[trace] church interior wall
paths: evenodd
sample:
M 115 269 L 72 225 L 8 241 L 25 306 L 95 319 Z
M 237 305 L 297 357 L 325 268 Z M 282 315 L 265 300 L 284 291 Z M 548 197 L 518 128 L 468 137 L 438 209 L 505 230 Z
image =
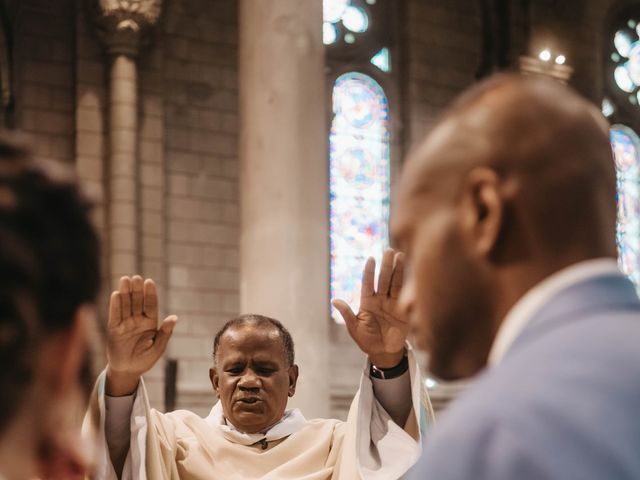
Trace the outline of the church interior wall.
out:
M 409 151 L 433 125 L 444 108 L 466 87 L 474 81 L 480 55 L 480 20 L 475 10 L 469 8 L 469 2 L 462 0 L 445 1 L 439 0 L 408 0 L 406 7 L 406 32 L 404 42 L 405 68 L 404 74 L 405 92 L 404 100 L 405 116 L 405 151 Z
M 211 405 L 211 390 L 207 374 L 211 363 L 212 338 L 219 326 L 239 313 L 239 243 L 240 235 L 238 137 L 238 2 L 225 0 L 166 0 L 162 19 L 138 60 L 139 96 L 139 230 L 141 274 L 154 277 L 160 286 L 162 313 L 176 313 L 180 319 L 166 357 L 178 361 L 176 406 L 205 413 Z M 15 125 L 30 135 L 40 156 L 76 165 L 77 174 L 98 202 L 95 217 L 105 240 L 105 255 L 109 248 L 106 191 L 108 58 L 83 7 L 84 2 L 31 0 L 5 3 L 11 12 L 15 95 Z M 401 116 L 397 150 L 401 158 L 431 128 L 444 108 L 465 88 L 476 80 L 481 49 L 482 21 L 477 11 L 465 0 L 407 0 L 402 3 L 401 49 L 403 67 L 399 73 Z M 603 22 L 613 1 L 532 1 L 514 3 L 512 12 L 511 61 L 515 66 L 519 52 L 533 55 L 550 41 L 564 54 L 575 71 L 571 83 L 583 94 L 599 103 L 602 93 Z M 364 360 L 341 326 L 332 323 L 330 330 L 331 413 L 344 418 Z M 164 409 L 164 365 L 159 365 L 147 376 L 152 405 Z M 105 272 L 105 293 L 113 286 Z M 106 312 L 106 293 L 100 309 Z
M 182 318 L 171 342 L 168 355 L 178 359 L 178 406 L 207 410 L 211 404 L 211 388 L 207 372 L 211 364 L 212 338 L 225 321 L 239 314 L 239 261 L 238 74 L 238 13 L 233 1 L 185 0 L 168 4 L 162 28 L 164 69 L 163 74 L 166 169 L 167 271 L 167 298 L 166 309 Z
M 74 161 L 74 81 L 73 47 L 75 42 L 74 33 L 74 16 L 70 15 L 72 2 L 67 0 L 55 3 L 34 1 L 18 2 L 8 10 L 12 23 L 13 42 L 16 96 L 20 99 L 16 104 L 15 120 L 22 130 L 30 135 L 34 142 L 39 156 L 60 161 L 69 164 Z

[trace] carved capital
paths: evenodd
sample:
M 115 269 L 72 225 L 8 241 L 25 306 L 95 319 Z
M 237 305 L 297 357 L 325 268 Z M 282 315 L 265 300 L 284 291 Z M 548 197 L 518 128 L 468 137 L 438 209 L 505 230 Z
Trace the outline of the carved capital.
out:
M 161 13 L 162 5 L 162 0 L 86 0 L 97 26 L 98 34 L 105 44 L 110 54 L 123 54 L 136 57 L 141 47 L 149 38 L 149 34 L 157 23 Z

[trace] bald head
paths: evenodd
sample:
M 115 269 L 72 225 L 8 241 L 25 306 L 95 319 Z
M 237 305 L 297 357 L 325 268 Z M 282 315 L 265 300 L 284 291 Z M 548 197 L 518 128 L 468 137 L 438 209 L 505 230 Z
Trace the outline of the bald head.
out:
M 584 234 L 588 235 L 594 255 L 615 255 L 615 173 L 608 131 L 608 124 L 597 108 L 567 87 L 555 81 L 535 76 L 511 75 L 496 75 L 465 92 L 446 113 L 432 132 L 409 157 L 403 173 L 400 192 L 404 196 L 411 196 L 424 190 L 441 189 L 443 195 L 453 197 L 460 193 L 466 174 L 477 166 L 489 167 L 504 181 L 502 194 L 518 209 L 533 242 L 539 247 L 546 245 L 555 252 L 565 247 L 586 249 Z
M 461 95 L 445 114 L 435 129 L 425 140 L 411 158 L 412 163 L 423 161 L 428 156 L 452 141 L 458 145 L 443 161 L 469 165 L 483 163 L 502 168 L 532 166 L 538 169 L 546 158 L 543 154 L 555 156 L 565 153 L 570 155 L 569 160 L 575 160 L 575 154 L 592 152 L 597 163 L 602 163 L 603 157 L 609 168 L 610 148 L 608 141 L 608 124 L 597 108 L 565 86 L 551 80 L 539 77 L 502 74 L 494 77 L 473 87 Z M 473 156 L 458 157 L 465 149 L 472 150 Z
M 418 342 L 431 352 L 430 368 L 445 379 L 473 375 L 485 364 L 492 342 L 505 314 L 531 287 L 558 270 L 577 262 L 593 258 L 616 256 L 615 233 L 616 210 L 615 195 L 615 174 L 607 123 L 596 108 L 567 87 L 548 79 L 510 75 L 499 75 L 475 86 L 460 97 L 421 144 L 409 156 L 402 173 L 390 228 L 396 245 L 407 253 L 412 273 L 405 291 L 404 303 L 412 308 Z

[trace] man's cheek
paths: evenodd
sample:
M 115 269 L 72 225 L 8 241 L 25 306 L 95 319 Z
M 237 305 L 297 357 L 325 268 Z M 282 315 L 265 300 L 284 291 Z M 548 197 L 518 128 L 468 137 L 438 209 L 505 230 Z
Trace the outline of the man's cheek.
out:
M 411 322 L 411 330 L 418 348 L 422 350 L 429 350 L 431 345 L 430 340 L 431 336 L 428 313 L 424 309 L 418 301 L 412 313 Z

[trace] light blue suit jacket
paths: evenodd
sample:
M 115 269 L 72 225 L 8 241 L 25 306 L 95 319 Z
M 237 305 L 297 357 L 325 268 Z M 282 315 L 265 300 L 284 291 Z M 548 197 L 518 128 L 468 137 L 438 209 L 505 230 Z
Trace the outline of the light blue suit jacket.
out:
M 609 480 L 640 479 L 640 301 L 631 282 L 621 275 L 605 275 L 576 284 L 559 293 L 538 312 L 513 344 L 500 364 L 480 375 L 458 401 L 453 402 L 426 441 L 424 454 L 407 478 L 434 480 L 568 479 L 585 480 Z

